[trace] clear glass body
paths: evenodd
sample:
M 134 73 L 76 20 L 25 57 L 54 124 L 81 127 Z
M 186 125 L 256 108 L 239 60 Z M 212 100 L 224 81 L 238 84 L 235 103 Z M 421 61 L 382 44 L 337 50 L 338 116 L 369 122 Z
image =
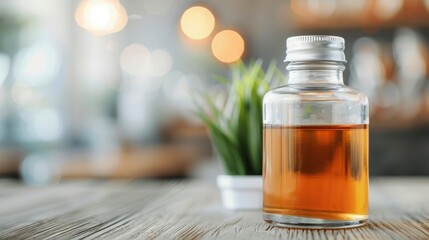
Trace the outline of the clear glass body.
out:
M 368 215 L 368 100 L 362 92 L 344 85 L 343 76 L 344 65 L 337 62 L 293 62 L 288 66 L 289 80 L 287 85 L 272 90 L 265 95 L 263 103 L 263 165 L 264 202 L 263 206 L 264 218 L 267 222 L 277 225 L 304 228 L 342 228 L 359 226 L 366 222 Z

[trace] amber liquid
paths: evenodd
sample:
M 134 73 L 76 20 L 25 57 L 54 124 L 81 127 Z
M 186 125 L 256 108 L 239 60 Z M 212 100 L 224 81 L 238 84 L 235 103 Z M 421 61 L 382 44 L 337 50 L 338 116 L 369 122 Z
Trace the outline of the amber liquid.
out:
M 335 220 L 361 220 L 367 218 L 368 210 L 368 129 L 367 125 L 341 125 L 284 127 L 264 125 L 263 143 L 264 171 L 264 213 Z

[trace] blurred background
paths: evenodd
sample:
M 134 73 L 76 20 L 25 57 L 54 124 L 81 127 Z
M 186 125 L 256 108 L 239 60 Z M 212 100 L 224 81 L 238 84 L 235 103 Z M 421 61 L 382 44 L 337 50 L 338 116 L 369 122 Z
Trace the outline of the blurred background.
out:
M 346 83 L 364 91 L 369 97 L 371 105 L 370 175 L 428 175 L 429 169 L 429 0 L 233 0 L 178 1 L 174 0 L 2 0 L 0 7 L 0 176 L 18 178 L 29 184 L 43 184 L 71 178 L 212 177 L 223 171 L 213 154 L 211 144 L 204 128 L 193 113 L 192 92 L 197 91 L 215 92 L 219 87 L 213 79 L 215 75 L 228 76 L 229 65 L 241 59 L 245 62 L 260 58 L 266 67 L 271 60 L 276 60 L 279 68 L 284 70 L 285 40 L 291 35 L 318 34 L 340 35 L 346 39 L 347 70 L 344 75 Z

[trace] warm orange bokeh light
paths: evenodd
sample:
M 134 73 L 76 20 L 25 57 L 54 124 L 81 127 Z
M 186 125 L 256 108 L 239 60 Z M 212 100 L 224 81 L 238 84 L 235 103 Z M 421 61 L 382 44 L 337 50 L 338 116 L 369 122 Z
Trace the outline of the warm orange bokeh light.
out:
M 88 31 L 96 35 L 103 35 L 117 32 L 123 29 L 127 23 L 128 17 L 126 9 L 120 4 L 119 0 L 82 0 L 79 5 L 75 13 L 75 19 L 79 26 Z
M 404 2 L 403 0 L 379 0 L 375 2 L 374 10 L 377 17 L 381 19 L 388 19 L 392 18 L 398 14 L 401 10 L 403 6 Z
M 220 61 L 226 63 L 231 63 L 236 61 L 240 59 L 244 52 L 245 48 L 244 40 L 238 32 L 231 30 L 225 30 L 216 34 L 212 42 L 211 46 L 213 55 Z
M 195 6 L 186 10 L 183 14 L 180 22 L 182 30 L 186 36 L 192 39 L 197 40 L 203 39 L 208 37 L 212 32 L 215 26 L 215 19 L 213 15 L 210 10 L 204 7 L 199 6 Z

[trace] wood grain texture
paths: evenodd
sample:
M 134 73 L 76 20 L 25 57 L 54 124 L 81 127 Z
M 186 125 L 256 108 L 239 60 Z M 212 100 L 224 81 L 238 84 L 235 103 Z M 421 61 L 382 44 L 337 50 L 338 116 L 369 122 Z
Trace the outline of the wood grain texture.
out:
M 342 239 L 429 239 L 429 178 L 388 178 L 372 180 L 371 184 L 370 201 L 370 223 L 365 227 L 346 230 L 304 230 L 273 227 L 263 222 L 260 211 L 249 211 L 233 212 L 222 209 L 219 193 L 213 183 L 193 180 L 177 181 L 91 181 L 67 182 L 54 186 L 39 188 L 26 187 L 12 181 L 0 180 L 0 239 L 172 239 Z

